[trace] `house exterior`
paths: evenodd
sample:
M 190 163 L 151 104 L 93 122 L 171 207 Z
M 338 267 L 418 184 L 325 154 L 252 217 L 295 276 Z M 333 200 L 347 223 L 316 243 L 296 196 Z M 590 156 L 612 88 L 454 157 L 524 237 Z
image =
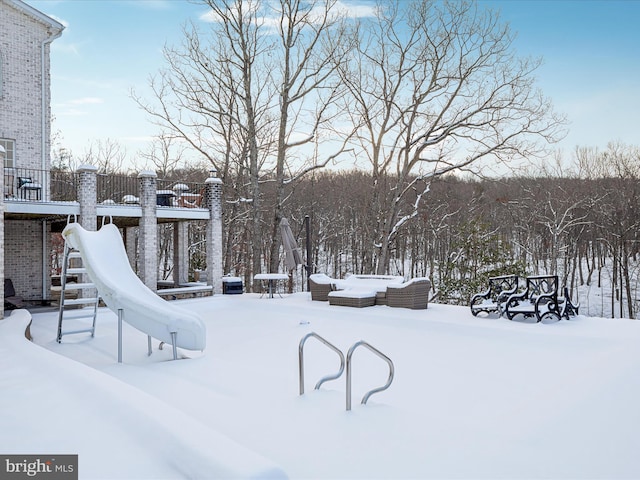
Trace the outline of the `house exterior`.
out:
M 52 171 L 50 159 L 51 112 L 50 107 L 50 44 L 62 35 L 65 26 L 20 0 L 0 0 L 0 159 L 3 163 L 4 179 L 0 187 L 0 278 L 11 278 L 18 295 L 31 302 L 46 302 L 50 299 L 52 236 L 64 227 L 71 217 L 88 229 L 95 230 L 101 218 L 107 218 L 121 229 L 130 258 L 143 282 L 152 289 L 157 289 L 157 224 L 171 222 L 174 227 L 174 278 L 176 286 L 185 283 L 188 266 L 187 225 L 192 220 L 207 221 L 207 279 L 214 292 L 222 292 L 221 249 L 221 183 L 214 175 L 201 185 L 191 184 L 165 184 L 152 172 L 142 172 L 136 177 L 117 178 L 99 175 L 95 167 L 84 165 L 75 172 Z

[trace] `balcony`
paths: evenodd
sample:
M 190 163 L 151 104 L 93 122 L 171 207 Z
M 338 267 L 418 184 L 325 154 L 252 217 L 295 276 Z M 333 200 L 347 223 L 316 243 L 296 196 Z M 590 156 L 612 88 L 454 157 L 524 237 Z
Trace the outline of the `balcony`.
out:
M 69 171 L 28 169 L 20 168 L 4 168 L 4 190 L 5 212 L 10 217 L 37 217 L 78 215 L 80 211 L 79 186 L 79 173 Z M 209 211 L 203 204 L 204 183 L 156 179 L 157 190 L 156 213 L 159 222 L 184 219 L 204 220 L 209 218 Z M 135 219 L 141 217 L 139 186 L 140 181 L 137 175 L 129 175 L 97 174 L 96 185 L 97 216 L 123 217 Z

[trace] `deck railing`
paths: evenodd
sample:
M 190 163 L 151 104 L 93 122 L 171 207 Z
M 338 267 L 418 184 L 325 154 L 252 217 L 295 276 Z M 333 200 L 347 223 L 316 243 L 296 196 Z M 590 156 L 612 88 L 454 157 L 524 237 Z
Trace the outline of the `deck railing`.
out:
M 138 188 L 139 181 L 136 175 L 103 174 L 98 173 L 97 178 L 97 204 L 134 204 L 139 203 L 138 193 L 139 187 Z
M 6 200 L 19 201 L 55 202 L 75 201 L 77 197 L 77 190 L 76 173 L 67 171 L 55 170 L 46 171 L 37 169 L 15 168 L 4 168 L 4 195 Z
M 47 202 L 66 202 L 78 201 L 78 190 L 77 173 L 63 170 L 45 170 L 18 168 L 4 168 L 4 196 L 6 201 Z M 97 176 L 97 203 L 123 205 L 139 204 L 139 180 L 136 174 L 129 175 L 117 174 L 99 174 Z M 200 207 L 205 184 L 164 179 L 157 179 L 157 205 L 161 207 L 188 208 Z

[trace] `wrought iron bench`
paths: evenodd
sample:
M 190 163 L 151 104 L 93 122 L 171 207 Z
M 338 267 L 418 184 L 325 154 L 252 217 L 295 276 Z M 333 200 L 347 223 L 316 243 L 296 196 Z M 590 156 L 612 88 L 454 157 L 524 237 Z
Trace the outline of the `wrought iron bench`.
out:
M 501 314 L 504 304 L 510 295 L 517 293 L 519 283 L 519 279 L 517 275 L 506 275 L 502 276 L 490 277 L 488 281 L 488 289 L 484 292 L 476 294 L 471 298 L 470 307 L 471 313 L 475 316 L 483 312 L 488 314 L 493 313 Z
M 549 276 L 532 276 L 526 278 L 526 288 L 524 292 L 513 294 L 506 300 L 504 308 L 504 314 L 512 321 L 517 315 L 522 315 L 526 318 L 535 317 L 537 322 L 548 320 L 553 320 L 557 321 L 563 318 L 567 319 L 573 315 L 577 315 L 579 306 L 572 303 L 568 294 L 568 289 L 564 286 L 564 297 L 558 295 L 558 275 L 553 275 Z
M 560 307 L 561 313 L 564 318 L 568 319 L 572 316 L 577 316 L 579 313 L 579 303 L 573 303 L 570 298 L 568 288 L 565 286 L 563 289 L 564 297 L 559 297 Z

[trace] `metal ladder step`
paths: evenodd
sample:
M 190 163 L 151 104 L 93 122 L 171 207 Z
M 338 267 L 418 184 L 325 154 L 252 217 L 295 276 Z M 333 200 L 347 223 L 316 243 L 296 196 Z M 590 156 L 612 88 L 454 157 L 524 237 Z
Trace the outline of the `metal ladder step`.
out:
M 82 308 L 83 309 L 77 309 L 66 312 L 64 320 L 66 321 L 81 320 L 89 318 L 93 318 L 93 309 L 90 310 Z
M 82 333 L 90 333 L 93 338 L 95 331 L 98 304 L 100 299 L 96 291 L 95 295 L 88 297 L 83 297 L 70 299 L 66 298 L 66 293 L 71 291 L 78 292 L 96 288 L 94 284 L 90 282 L 84 281 L 77 283 L 67 283 L 67 276 L 87 274 L 86 268 L 76 265 L 82 262 L 82 257 L 79 252 L 71 248 L 66 242 L 63 267 L 61 277 L 61 285 L 57 337 L 57 342 L 60 343 L 64 335 L 68 335 Z M 71 330 L 63 331 L 63 324 L 64 320 L 80 320 L 78 319 L 90 320 L 90 326 Z M 75 307 L 73 306 L 94 307 L 90 309 L 83 308 L 81 309 L 65 310 L 69 307 Z M 72 260 L 75 265 L 70 267 Z
M 87 272 L 87 270 L 83 267 L 70 267 L 72 268 L 68 268 L 66 272 L 68 275 L 75 274 L 86 274 Z
M 65 299 L 65 306 L 86 305 L 92 305 L 96 302 L 95 298 L 77 298 L 75 299 Z
M 69 291 L 83 290 L 88 289 L 95 288 L 95 284 L 91 283 L 67 283 L 64 290 Z

